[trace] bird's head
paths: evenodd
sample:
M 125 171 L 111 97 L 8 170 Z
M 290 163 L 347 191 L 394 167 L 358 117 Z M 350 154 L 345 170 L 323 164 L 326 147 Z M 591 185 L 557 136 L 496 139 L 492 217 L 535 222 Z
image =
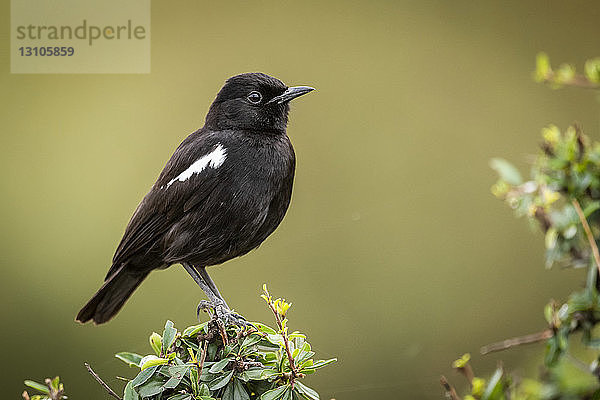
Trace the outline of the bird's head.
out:
M 206 126 L 215 129 L 240 129 L 276 133 L 284 133 L 288 122 L 289 102 L 293 99 L 314 90 L 312 87 L 304 86 L 287 87 L 284 83 L 277 79 L 262 73 L 245 73 L 229 78 L 218 94 L 210 108 L 206 118 Z

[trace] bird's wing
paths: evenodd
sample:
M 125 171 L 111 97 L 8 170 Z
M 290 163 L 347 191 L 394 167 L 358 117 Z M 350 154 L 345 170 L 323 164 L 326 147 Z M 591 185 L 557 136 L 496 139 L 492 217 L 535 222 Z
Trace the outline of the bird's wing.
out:
M 210 135 L 193 134 L 180 145 L 166 165 L 155 184 L 139 205 L 128 224 L 122 239 L 113 258 L 113 265 L 109 271 L 108 276 L 124 262 L 134 255 L 149 251 L 178 220 L 187 212 L 207 198 L 219 183 L 220 168 L 226 159 L 226 149 Z

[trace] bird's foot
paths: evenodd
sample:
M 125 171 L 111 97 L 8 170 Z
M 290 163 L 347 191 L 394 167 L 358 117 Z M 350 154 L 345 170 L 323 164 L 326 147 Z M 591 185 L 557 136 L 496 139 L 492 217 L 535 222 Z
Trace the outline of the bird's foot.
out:
M 225 303 L 221 301 L 210 302 L 210 301 L 203 300 L 198 304 L 197 311 L 197 318 L 199 319 L 200 312 L 203 311 L 207 312 L 211 317 L 211 318 L 220 320 L 226 326 L 235 325 L 241 327 L 254 326 L 242 316 L 229 309 Z
M 247 321 L 244 317 L 228 309 L 220 309 L 222 310 L 217 309 L 216 313 L 216 317 L 222 321 L 226 326 L 235 325 L 244 328 L 244 327 L 253 326 L 252 324 Z
M 198 321 L 200 318 L 200 313 L 203 311 L 210 315 L 211 317 L 215 314 L 215 310 L 217 306 L 212 302 L 205 300 L 201 300 L 198 305 L 196 311 Z

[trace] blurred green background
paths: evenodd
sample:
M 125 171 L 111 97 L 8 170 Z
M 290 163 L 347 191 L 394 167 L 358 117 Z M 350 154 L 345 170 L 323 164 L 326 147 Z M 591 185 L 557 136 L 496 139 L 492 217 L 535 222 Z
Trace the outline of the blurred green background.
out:
M 201 293 L 180 266 L 151 274 L 114 321 L 99 327 L 77 325 L 73 316 L 99 286 L 130 215 L 180 141 L 203 123 L 206 110 L 227 76 L 255 70 L 269 73 L 290 84 L 308 84 L 318 90 L 294 103 L 288 132 L 297 150 L 298 166 L 292 205 L 282 225 L 258 251 L 210 270 L 231 305 L 251 319 L 271 319 L 258 293 L 264 281 L 274 293 L 293 301 L 290 329 L 303 328 L 322 357 L 338 356 L 340 362 L 307 379 L 325 399 L 394 398 L 440 399 L 439 374 L 445 374 L 461 386 L 463 380 L 451 371 L 450 362 L 464 352 L 474 352 L 474 366 L 482 375 L 502 359 L 508 368 L 534 375 L 542 344 L 485 357 L 477 356 L 479 345 L 543 329 L 542 307 L 550 297 L 562 297 L 583 281 L 585 271 L 543 270 L 543 240 L 488 191 L 496 176 L 488 167 L 489 157 L 502 156 L 525 168 L 539 141 L 539 129 L 551 122 L 562 128 L 577 119 L 592 138 L 598 138 L 598 104 L 590 90 L 552 91 L 531 81 L 535 53 L 544 49 L 554 62 L 571 61 L 580 67 L 585 59 L 599 55 L 600 3 L 587 1 L 426 1 L 333 1 L 221 2 L 152 0 L 152 74 L 142 75 L 10 75 L 9 70 L 9 2 L 4 1 L 0 20 L 1 108 L 0 282 L 2 365 L 5 398 L 19 398 L 23 379 L 61 375 L 71 399 L 106 398 L 105 393 L 83 369 L 86 360 L 119 391 L 122 386 L 113 376 L 134 374 L 112 356 L 123 349 L 148 353 L 147 335 L 171 318 L 179 328 L 192 324 Z

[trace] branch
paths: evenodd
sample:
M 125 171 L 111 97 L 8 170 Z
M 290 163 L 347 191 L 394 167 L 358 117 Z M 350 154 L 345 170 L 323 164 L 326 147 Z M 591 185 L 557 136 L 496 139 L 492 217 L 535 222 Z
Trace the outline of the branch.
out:
M 86 362 L 84 364 L 88 371 L 101 386 L 113 397 L 119 400 L 122 400 L 120 396 L 115 393 L 101 378 L 93 371 L 90 365 Z
M 441 385 L 444 387 L 445 393 L 446 398 L 450 400 L 460 400 L 460 399 L 455 389 L 450 384 L 448 381 L 445 376 L 441 376 L 440 381 Z
M 550 71 L 543 80 L 543 83 L 550 84 L 555 84 L 575 87 L 587 89 L 599 89 L 600 87 L 598 84 L 590 81 L 584 76 L 579 74 L 573 76 L 570 80 L 563 82 L 555 82 L 556 73 Z
M 464 366 L 460 367 L 456 367 L 457 370 L 463 374 L 471 386 L 473 384 L 473 380 L 475 377 L 473 370 L 469 363 L 466 363 Z
M 518 337 L 508 339 L 481 347 L 480 352 L 483 356 L 490 353 L 504 350 L 521 345 L 525 344 L 529 344 L 539 342 L 551 338 L 554 334 L 550 328 L 541 332 L 536 333 Z
M 207 348 L 208 342 L 207 340 L 203 340 L 203 345 L 201 351 L 201 356 L 200 360 L 196 364 L 196 365 L 198 372 L 198 377 L 197 381 L 199 387 L 201 383 L 201 378 L 202 372 L 204 365 L 207 352 Z
M 595 263 L 600 274 L 600 254 L 593 235 L 584 213 L 577 199 L 573 199 L 572 203 L 577 213 L 582 224 L 592 251 Z
M 63 395 L 64 393 L 63 389 L 59 388 L 60 389 L 55 389 L 52 384 L 52 380 L 49 378 L 45 378 L 45 383 L 49 390 L 49 395 L 51 400 L 59 400 L 63 399 Z
M 294 359 L 291 353 L 289 343 L 286 332 L 283 326 L 283 323 L 281 319 L 279 314 L 272 303 L 268 301 L 268 304 L 275 317 L 276 321 L 282 335 L 291 371 L 291 376 L 290 383 L 292 388 L 294 388 L 295 379 L 299 377 L 299 375 L 295 366 Z

